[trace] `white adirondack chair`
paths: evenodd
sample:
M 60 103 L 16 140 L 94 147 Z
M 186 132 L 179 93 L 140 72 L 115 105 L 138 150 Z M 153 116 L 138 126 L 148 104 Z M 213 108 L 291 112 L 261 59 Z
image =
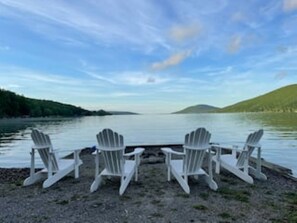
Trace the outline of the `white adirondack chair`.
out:
M 216 165 L 216 173 L 219 174 L 220 172 L 220 167 L 223 167 L 243 180 L 248 183 L 253 184 L 253 178 L 249 174 L 249 173 L 253 175 L 259 179 L 266 180 L 267 178 L 261 171 L 261 145 L 258 143 L 263 135 L 263 130 L 261 129 L 248 135 L 247 139 L 244 145 L 242 150 L 238 150 L 238 146 L 233 146 L 233 148 L 226 148 L 219 145 L 212 146 L 217 149 L 217 153 L 215 157 L 213 157 L 213 161 L 215 161 Z M 258 150 L 257 158 L 256 169 L 249 165 L 249 159 L 256 147 Z M 232 154 L 222 154 L 221 151 L 223 149 L 227 149 L 232 150 Z
M 166 155 L 166 162 L 168 173 L 168 180 L 170 182 L 171 172 L 186 193 L 190 194 L 190 189 L 188 183 L 188 176 L 193 175 L 197 177 L 200 175 L 202 175 L 208 184 L 211 189 L 216 190 L 218 187 L 216 183 L 213 179 L 212 168 L 212 161 L 211 163 L 212 156 L 210 151 L 211 147 L 209 143 L 211 135 L 205 128 L 198 128 L 185 136 L 185 141 L 183 147 L 183 152 L 179 152 L 175 151 L 170 148 L 161 148 L 162 152 Z M 202 164 L 206 154 L 207 151 L 209 156 L 208 163 L 208 175 L 202 168 Z M 182 156 L 183 159 L 172 159 L 172 154 Z
M 121 183 L 119 193 L 121 196 L 125 191 L 134 174 L 135 174 L 135 181 L 139 180 L 138 179 L 138 167 L 140 164 L 140 156 L 143 152 L 145 148 L 135 148 L 134 152 L 124 153 L 125 149 L 123 136 L 115 132 L 110 129 L 105 129 L 96 135 L 99 147 L 96 151 L 95 165 L 96 165 L 95 175 L 95 179 L 92 184 L 90 190 L 92 192 L 96 191 L 100 185 L 102 181 L 102 176 L 116 176 L 121 177 Z M 103 157 L 105 167 L 103 171 L 99 174 L 99 152 Z M 134 155 L 134 160 L 128 160 L 126 159 Z
M 54 150 L 49 136 L 40 131 L 36 129 L 33 129 L 31 134 L 34 144 L 31 151 L 31 161 L 30 176 L 24 181 L 23 185 L 27 186 L 40 181 L 46 179 L 43 183 L 43 188 L 49 187 L 62 178 L 74 170 L 75 179 L 79 177 L 79 166 L 83 163 L 79 158 L 80 149 L 74 151 L 74 159 L 59 159 L 56 154 L 57 150 Z M 45 167 L 45 168 L 35 173 L 35 151 L 37 150 Z

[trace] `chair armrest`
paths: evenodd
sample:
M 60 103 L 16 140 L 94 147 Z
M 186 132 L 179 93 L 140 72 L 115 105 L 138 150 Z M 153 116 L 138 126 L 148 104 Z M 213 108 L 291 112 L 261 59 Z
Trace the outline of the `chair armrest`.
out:
M 246 146 L 258 148 L 262 147 L 261 146 L 261 144 L 257 143 L 259 144 L 251 144 L 253 145 L 249 144 L 246 144 Z
M 44 146 L 46 145 L 40 146 L 32 145 L 32 149 L 36 150 L 40 149 L 44 149 L 52 147 L 50 145 Z
M 237 145 L 221 145 L 217 144 L 219 145 L 212 145 L 213 148 L 217 148 L 219 147 L 220 149 L 233 151 L 240 152 L 243 150 L 238 148 L 240 147 Z
M 137 155 L 141 155 L 144 151 L 146 149 L 138 147 L 136 148 L 135 148 L 133 152 L 127 153 L 124 154 L 125 157 L 133 156 Z
M 212 148 L 211 147 L 211 145 L 206 145 L 205 147 L 201 147 L 198 149 L 205 150 Z M 183 148 L 188 149 L 195 149 L 198 147 L 188 146 L 184 145 Z
M 186 154 L 183 152 L 179 152 L 175 151 L 170 148 L 166 147 L 162 148 L 161 147 L 162 152 L 166 155 L 167 154 L 173 154 L 183 156 Z

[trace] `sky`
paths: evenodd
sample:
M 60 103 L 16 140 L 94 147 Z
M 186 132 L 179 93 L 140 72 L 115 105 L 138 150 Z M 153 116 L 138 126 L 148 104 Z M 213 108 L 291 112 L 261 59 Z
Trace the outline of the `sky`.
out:
M 31 98 L 52 100 L 74 105 L 93 110 L 103 109 L 109 111 L 128 111 L 142 113 L 165 113 L 174 112 L 193 105 L 204 104 L 221 107 L 233 104 L 297 82 L 297 0 L 271 0 L 267 1 L 251 0 L 215 0 L 211 1 L 199 0 L 78 0 L 69 1 L 63 0 L 0 0 L 0 87 Z

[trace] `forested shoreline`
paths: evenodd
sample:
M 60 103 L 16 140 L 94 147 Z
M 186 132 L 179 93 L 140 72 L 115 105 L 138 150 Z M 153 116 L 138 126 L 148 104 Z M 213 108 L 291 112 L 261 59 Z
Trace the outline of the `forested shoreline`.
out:
M 83 116 L 100 115 L 98 116 L 107 115 L 112 115 L 104 110 L 94 111 L 90 111 L 82 108 L 67 104 L 65 104 L 48 100 L 41 100 L 28 98 L 17 94 L 8 90 L 0 89 L 0 118 L 28 117 L 46 117 L 59 116 L 64 117 Z

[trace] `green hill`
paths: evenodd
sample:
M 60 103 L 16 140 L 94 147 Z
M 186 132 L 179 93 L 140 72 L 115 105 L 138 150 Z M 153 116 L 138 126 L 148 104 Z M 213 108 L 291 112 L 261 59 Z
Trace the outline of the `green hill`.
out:
M 172 113 L 175 114 L 181 114 L 198 113 L 205 113 L 212 112 L 218 109 L 220 108 L 218 108 L 213 106 L 201 104 L 199 105 L 191 106 L 179 111 Z
M 98 115 L 111 115 L 103 110 L 95 111 L 89 111 L 75 106 L 47 100 L 42 100 L 27 98 L 6 90 L 0 89 L 0 118 L 9 117 L 7 118 L 14 117 L 38 117 L 59 116 L 70 117 L 75 116 Z
M 297 84 L 293 84 L 295 85 L 291 85 L 283 87 L 263 95 L 244 101 L 223 108 L 218 110 L 218 112 L 297 112 Z

